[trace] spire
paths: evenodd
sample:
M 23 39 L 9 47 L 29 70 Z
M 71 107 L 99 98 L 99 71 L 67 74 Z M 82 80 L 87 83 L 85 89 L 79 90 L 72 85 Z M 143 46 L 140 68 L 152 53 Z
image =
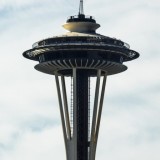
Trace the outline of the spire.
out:
M 83 0 L 80 0 L 79 11 L 79 15 L 83 15 L 84 13 L 83 4 Z

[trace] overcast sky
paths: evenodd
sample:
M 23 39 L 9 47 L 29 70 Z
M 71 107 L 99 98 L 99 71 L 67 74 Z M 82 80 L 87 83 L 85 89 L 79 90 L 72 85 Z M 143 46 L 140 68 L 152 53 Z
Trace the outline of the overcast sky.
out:
M 22 57 L 23 51 L 30 49 L 33 43 L 41 39 L 61 34 L 67 32 L 60 26 L 66 21 L 67 17 L 78 13 L 79 0 L 0 0 L 0 160 L 42 160 L 65 159 L 65 154 L 56 89 L 53 76 L 43 74 L 33 69 L 36 62 L 28 60 Z M 86 0 L 84 9 L 86 15 L 91 15 L 96 17 L 97 23 L 101 24 L 101 28 L 96 31 L 99 33 L 108 36 L 120 39 L 130 44 L 131 48 L 139 52 L 141 56 L 137 60 L 125 63 L 129 67 L 126 72 L 116 75 L 108 77 L 104 106 L 96 159 L 101 160 L 160 160 L 160 52 L 160 0 Z

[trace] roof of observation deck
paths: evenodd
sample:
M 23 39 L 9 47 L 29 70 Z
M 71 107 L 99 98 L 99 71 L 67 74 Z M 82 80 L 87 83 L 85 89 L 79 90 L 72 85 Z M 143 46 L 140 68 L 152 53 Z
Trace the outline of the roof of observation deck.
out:
M 93 16 L 83 15 L 85 14 L 80 14 L 78 15 L 71 16 L 67 19 L 67 23 L 70 22 L 89 22 L 96 23 L 95 18 Z

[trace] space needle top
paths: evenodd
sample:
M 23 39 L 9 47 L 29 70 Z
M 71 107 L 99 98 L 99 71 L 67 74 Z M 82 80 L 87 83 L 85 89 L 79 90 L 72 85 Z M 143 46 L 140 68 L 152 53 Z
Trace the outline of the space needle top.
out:
M 97 24 L 93 16 L 87 16 L 84 14 L 83 1 L 84 0 L 80 0 L 79 11 L 78 15 L 72 16 L 70 16 L 67 20 L 66 24 L 63 25 L 63 27 L 67 30 L 71 32 L 87 33 L 95 33 L 96 29 L 97 29 L 101 26 L 98 24 Z
M 113 61 L 119 64 L 116 67 L 109 70 L 107 68 L 108 75 L 119 73 L 126 70 L 128 68 L 121 64 L 127 61 L 133 60 L 139 57 L 139 53 L 133 50 L 131 50 L 129 45 L 121 40 L 96 33 L 96 30 L 101 26 L 96 21 L 93 16 L 86 16 L 84 13 L 83 4 L 83 0 L 80 0 L 79 11 L 78 15 L 72 16 L 69 17 L 63 27 L 70 32 L 67 32 L 57 36 L 53 36 L 49 38 L 43 39 L 33 44 L 31 49 L 28 50 L 23 53 L 24 57 L 32 60 L 39 61 L 40 64 L 47 61 L 52 60 L 56 58 L 63 58 L 70 59 L 77 58 L 78 52 L 80 57 L 97 60 L 97 57 L 101 61 L 111 62 Z M 42 72 L 50 74 L 54 74 L 53 70 L 45 69 L 42 70 L 41 68 L 35 67 L 37 70 L 41 70 Z M 71 52 L 75 52 L 76 49 L 76 54 Z

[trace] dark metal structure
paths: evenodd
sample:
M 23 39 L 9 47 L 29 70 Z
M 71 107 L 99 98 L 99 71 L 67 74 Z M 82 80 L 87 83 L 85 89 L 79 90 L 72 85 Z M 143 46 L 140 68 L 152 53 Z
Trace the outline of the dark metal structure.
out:
M 49 38 L 39 41 L 34 44 L 32 49 L 28 50 L 23 53 L 24 57 L 40 62 L 35 67 L 35 69 L 44 73 L 55 75 L 62 123 L 66 152 L 67 160 L 94 160 L 96 151 L 101 116 L 107 76 L 125 71 L 128 68 L 122 63 L 124 62 L 136 59 L 140 55 L 135 51 L 131 50 L 128 44 L 120 40 L 101 35 L 96 33 L 96 29 L 100 27 L 92 16 L 86 16 L 83 12 L 83 1 L 80 0 L 80 7 L 78 15 L 69 17 L 67 21 L 63 26 L 66 29 L 70 31 L 63 35 Z M 94 104 L 90 107 L 90 80 L 92 77 L 96 77 L 96 83 L 94 100 Z M 68 104 L 68 93 L 66 89 L 66 77 L 71 77 L 71 105 Z M 91 107 L 92 107 L 93 113 L 89 112 Z

